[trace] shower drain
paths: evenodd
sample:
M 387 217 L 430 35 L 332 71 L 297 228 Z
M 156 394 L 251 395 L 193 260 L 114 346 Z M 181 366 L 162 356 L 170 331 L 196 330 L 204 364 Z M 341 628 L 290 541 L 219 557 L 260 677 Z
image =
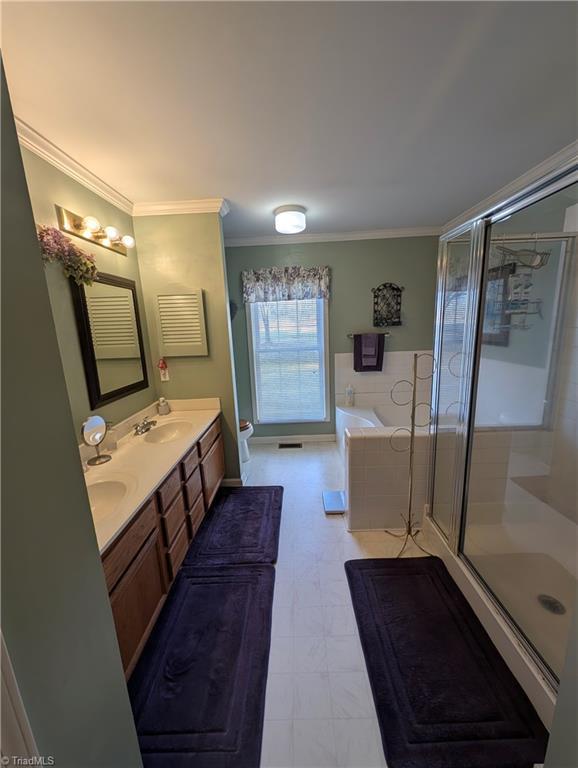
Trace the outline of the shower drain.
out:
M 552 613 L 557 615 L 561 615 L 566 613 L 566 607 L 556 598 L 550 595 L 546 594 L 539 594 L 537 598 L 542 607 L 548 611 Z

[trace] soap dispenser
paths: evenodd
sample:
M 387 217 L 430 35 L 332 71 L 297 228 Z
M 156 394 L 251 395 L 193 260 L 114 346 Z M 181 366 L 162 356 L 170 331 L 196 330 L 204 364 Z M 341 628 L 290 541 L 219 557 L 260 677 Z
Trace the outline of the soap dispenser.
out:
M 351 384 L 348 384 L 345 390 L 345 403 L 347 407 L 354 407 L 354 401 L 355 395 L 354 390 Z
M 170 413 L 171 409 L 169 404 L 165 397 L 160 397 L 157 408 L 159 415 L 167 415 Z

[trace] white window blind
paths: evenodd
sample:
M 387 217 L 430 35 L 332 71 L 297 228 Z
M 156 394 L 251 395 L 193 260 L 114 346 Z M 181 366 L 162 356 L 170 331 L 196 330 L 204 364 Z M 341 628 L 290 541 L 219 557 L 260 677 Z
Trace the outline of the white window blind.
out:
M 252 362 L 252 378 L 255 418 L 258 423 L 321 421 L 327 420 L 327 334 L 325 314 L 325 303 L 323 299 L 305 299 L 301 300 L 270 302 L 259 302 L 247 304 L 249 332 Z
M 459 286 L 448 287 L 446 294 L 443 320 L 442 337 L 441 373 L 439 381 L 439 400 L 438 409 L 440 414 L 446 414 L 455 418 L 458 412 L 460 397 L 462 357 L 467 303 L 467 291 Z

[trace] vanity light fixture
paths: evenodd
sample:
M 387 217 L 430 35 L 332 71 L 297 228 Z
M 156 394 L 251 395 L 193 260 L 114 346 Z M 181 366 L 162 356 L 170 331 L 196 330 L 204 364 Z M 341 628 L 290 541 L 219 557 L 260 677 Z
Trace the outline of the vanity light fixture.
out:
M 59 227 L 63 231 L 126 256 L 128 249 L 135 247 L 135 241 L 133 235 L 122 235 L 116 227 L 109 225 L 103 227 L 98 219 L 92 215 L 83 217 L 57 205 L 56 209 Z
M 128 249 L 134 248 L 135 244 L 135 239 L 130 235 L 124 235 L 121 239 L 122 244 Z
M 120 234 L 117 228 L 111 225 L 104 227 L 104 231 L 106 235 L 107 239 L 111 241 L 120 240 Z
M 91 216 L 83 217 L 82 223 L 83 227 L 89 232 L 93 233 L 99 231 L 101 228 L 100 222 L 95 217 Z
M 285 205 L 274 209 L 275 225 L 276 231 L 282 234 L 296 234 L 305 230 L 306 226 L 306 208 L 299 205 Z

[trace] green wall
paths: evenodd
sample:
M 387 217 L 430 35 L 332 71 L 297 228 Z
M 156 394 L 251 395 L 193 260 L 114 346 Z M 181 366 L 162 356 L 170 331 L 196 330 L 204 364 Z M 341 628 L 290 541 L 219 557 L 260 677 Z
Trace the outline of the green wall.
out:
M 114 225 L 124 234 L 134 234 L 132 218 L 30 151 L 22 149 L 25 172 L 35 220 L 37 224 L 58 226 L 55 208 L 56 203 L 80 215 L 95 215 L 103 225 Z M 59 264 L 51 264 L 46 267 L 45 272 L 75 429 L 78 435 L 82 423 L 91 412 L 88 396 L 69 283 Z M 151 366 L 147 325 L 143 310 L 142 289 L 136 248 L 129 251 L 126 257 L 99 246 L 73 238 L 85 250 L 93 254 L 99 271 L 128 278 L 136 282 L 149 380 L 148 388 L 96 409 L 105 419 L 116 423 L 152 403 L 157 398 L 154 386 L 155 374 Z
M 2 216 L 2 452 L 1 585 L 2 630 L 40 754 L 54 757 L 57 768 L 138 768 L 141 760 L 77 446 L 51 308 L 10 104 L 2 72 L 1 146 Z
M 209 352 L 209 356 L 168 358 L 170 381 L 157 384 L 158 394 L 171 398 L 221 397 L 223 416 L 223 430 L 226 458 L 226 473 L 228 478 L 239 478 L 238 423 L 226 277 L 220 215 L 216 214 L 181 214 L 175 215 L 138 217 L 134 221 L 147 318 L 150 331 L 152 355 L 155 362 L 160 358 L 155 315 L 155 303 L 157 294 L 165 292 L 181 293 L 191 289 L 203 289 Z
M 432 348 L 438 238 L 434 237 L 408 238 L 280 245 L 231 247 L 226 249 L 227 271 L 230 297 L 238 306 L 238 311 L 232 323 L 239 412 L 241 418 L 253 420 L 245 306 L 241 303 L 241 270 L 278 266 L 300 265 L 304 266 L 327 265 L 331 267 L 331 298 L 329 304 L 329 318 L 331 422 L 255 426 L 255 436 L 334 433 L 334 353 L 352 352 L 352 341 L 346 337 L 348 333 L 372 330 L 372 298 L 371 289 L 384 282 L 393 282 L 405 287 L 402 300 L 402 326 L 390 329 L 391 335 L 386 341 L 386 350 L 395 351 Z

